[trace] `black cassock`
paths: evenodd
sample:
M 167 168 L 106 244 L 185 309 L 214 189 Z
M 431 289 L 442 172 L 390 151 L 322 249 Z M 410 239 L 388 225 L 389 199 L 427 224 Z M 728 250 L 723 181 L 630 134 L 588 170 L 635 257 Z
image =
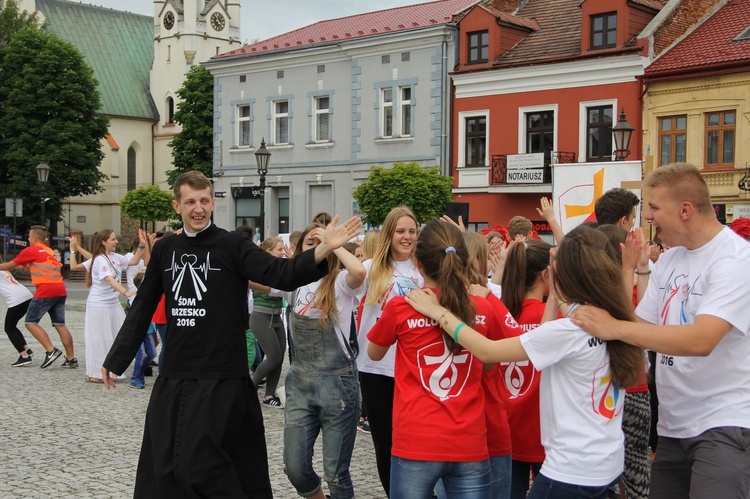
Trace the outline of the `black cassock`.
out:
M 256 392 L 248 373 L 245 331 L 248 327 L 247 280 L 285 290 L 292 290 L 321 278 L 327 271 L 327 262 L 315 265 L 313 249 L 290 259 L 276 258 L 261 250 L 249 239 L 237 232 L 228 232 L 213 225 L 193 237 L 182 234 L 165 238 L 155 243 L 145 277 L 130 311 L 104 363 L 104 368 L 121 375 L 131 362 L 144 338 L 153 314 L 163 292 L 166 296 L 167 327 L 162 364 L 149 401 L 134 493 L 134 497 L 223 497 L 272 498 L 262 415 Z

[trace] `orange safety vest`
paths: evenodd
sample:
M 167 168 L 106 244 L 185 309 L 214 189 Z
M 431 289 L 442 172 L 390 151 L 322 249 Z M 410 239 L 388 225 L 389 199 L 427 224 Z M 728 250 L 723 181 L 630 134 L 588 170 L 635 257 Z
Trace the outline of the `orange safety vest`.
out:
M 37 286 L 41 284 L 63 283 L 63 279 L 60 270 L 62 265 L 56 257 L 52 249 L 43 244 L 39 243 L 35 246 L 47 253 L 47 259 L 42 262 L 31 262 L 29 265 L 30 274 L 32 282 Z

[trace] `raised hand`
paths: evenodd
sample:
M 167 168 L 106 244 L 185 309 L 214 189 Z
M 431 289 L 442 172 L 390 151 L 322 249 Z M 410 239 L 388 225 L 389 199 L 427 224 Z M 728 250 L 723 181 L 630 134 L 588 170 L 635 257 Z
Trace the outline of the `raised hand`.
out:
M 540 199 L 540 208 L 535 208 L 539 215 L 549 222 L 551 219 L 555 219 L 554 211 L 552 203 L 549 198 L 544 197 Z
M 461 232 L 465 232 L 466 230 L 465 226 L 463 222 L 462 217 L 460 214 L 458 217 L 458 223 L 457 223 L 451 218 L 447 215 L 443 215 L 440 220 L 451 224 L 457 227 Z

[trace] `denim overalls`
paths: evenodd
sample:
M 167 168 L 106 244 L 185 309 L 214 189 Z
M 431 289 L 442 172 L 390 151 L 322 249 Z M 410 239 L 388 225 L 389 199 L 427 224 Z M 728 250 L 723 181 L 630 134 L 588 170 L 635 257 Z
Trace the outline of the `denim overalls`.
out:
M 312 319 L 298 314 L 292 311 L 290 315 L 294 354 L 285 384 L 286 393 L 284 443 L 283 455 L 286 474 L 300 495 L 309 496 L 317 492 L 321 483 L 319 475 L 313 470 L 312 459 L 315 441 L 322 428 L 323 436 L 323 457 L 324 477 L 328 485 L 331 499 L 350 499 L 354 497 L 354 491 L 349 470 L 355 439 L 360 407 L 358 376 L 356 361 L 352 352 L 348 355 L 343 351 L 337 335 L 341 334 L 340 327 L 329 322 L 329 327 L 323 327 L 318 319 Z

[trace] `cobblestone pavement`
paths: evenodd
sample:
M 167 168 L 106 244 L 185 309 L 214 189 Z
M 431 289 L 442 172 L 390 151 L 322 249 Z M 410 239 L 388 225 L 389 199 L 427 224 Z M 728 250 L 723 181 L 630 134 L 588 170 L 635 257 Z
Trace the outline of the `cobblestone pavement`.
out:
M 27 497 L 132 498 L 133 488 L 146 408 L 154 378 L 146 378 L 146 390 L 129 389 L 127 381 L 118 382 L 117 389 L 108 391 L 101 385 L 85 382 L 85 357 L 83 341 L 84 300 L 69 299 L 65 320 L 73 335 L 77 357 L 81 365 L 77 370 L 61 368 L 62 357 L 47 369 L 39 369 L 43 356 L 43 348 L 20 326 L 35 355 L 31 366 L 14 368 L 9 365 L 17 359 L 17 353 L 3 333 L 0 338 L 0 498 Z M 282 457 L 283 439 L 283 410 L 264 407 L 270 473 L 275 498 L 287 499 L 298 497 L 283 471 Z M 378 479 L 371 437 L 358 432 L 351 469 L 357 499 L 383 499 L 385 495 Z M 48 332 L 55 345 L 63 349 L 58 337 L 46 316 L 41 324 Z M 322 475 L 320 438 L 316 448 L 315 470 Z M 3 301 L 0 305 L 0 317 L 4 317 L 7 309 Z

